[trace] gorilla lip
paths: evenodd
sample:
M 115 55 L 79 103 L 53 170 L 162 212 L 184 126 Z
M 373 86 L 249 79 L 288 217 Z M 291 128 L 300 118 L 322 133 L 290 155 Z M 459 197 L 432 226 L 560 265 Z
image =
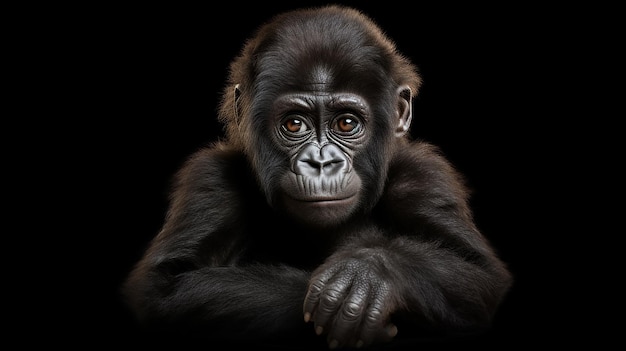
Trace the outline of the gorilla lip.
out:
M 288 207 L 294 208 L 305 207 L 311 209 L 328 209 L 334 207 L 341 208 L 345 208 L 350 206 L 350 204 L 354 203 L 357 197 L 356 193 L 343 197 L 321 196 L 314 196 L 303 198 L 296 198 L 289 195 L 284 195 L 284 200 L 287 204 Z
M 340 203 L 352 201 L 352 200 L 355 196 L 355 194 L 351 194 L 351 195 L 344 197 L 338 198 L 340 197 L 332 197 L 322 196 L 306 198 L 295 198 L 288 196 L 287 197 L 294 201 L 316 204 L 314 203 Z

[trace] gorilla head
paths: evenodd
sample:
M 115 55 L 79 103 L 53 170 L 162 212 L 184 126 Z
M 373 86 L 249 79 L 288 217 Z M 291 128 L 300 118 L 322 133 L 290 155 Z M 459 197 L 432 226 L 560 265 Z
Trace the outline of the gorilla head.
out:
M 257 40 L 248 41 L 241 53 L 232 63 L 229 80 L 223 95 L 220 117 L 226 124 L 228 139 L 245 151 L 258 177 L 258 181 L 271 205 L 310 225 L 321 226 L 334 226 L 344 222 L 356 214 L 369 212 L 382 194 L 393 147 L 404 138 L 411 121 L 411 100 L 421 84 L 416 68 L 403 57 L 370 19 L 353 9 L 330 6 L 319 10 L 304 10 L 287 15 L 279 15 L 257 31 Z

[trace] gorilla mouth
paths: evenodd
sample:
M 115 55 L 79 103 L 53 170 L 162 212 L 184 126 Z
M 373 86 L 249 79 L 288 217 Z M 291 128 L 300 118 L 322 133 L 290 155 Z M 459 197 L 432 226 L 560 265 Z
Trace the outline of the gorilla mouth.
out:
M 282 194 L 283 205 L 293 214 L 298 217 L 306 217 L 307 221 L 317 225 L 316 222 L 337 223 L 354 211 L 358 203 L 361 180 L 355 173 L 344 173 L 329 177 L 324 175 L 315 177 L 292 173 L 284 180 Z
M 350 216 L 358 202 L 356 193 L 346 197 L 328 196 L 318 196 L 299 198 L 295 198 L 290 195 L 283 195 L 283 204 L 288 212 L 295 218 L 316 227 L 323 227 L 335 225 L 342 222 Z
M 318 196 L 314 196 L 303 198 L 297 198 L 288 196 L 291 200 L 305 203 L 318 204 L 322 205 L 326 203 L 330 205 L 335 204 L 343 204 L 348 203 L 353 201 L 357 193 L 342 197 L 333 197 L 322 195 Z

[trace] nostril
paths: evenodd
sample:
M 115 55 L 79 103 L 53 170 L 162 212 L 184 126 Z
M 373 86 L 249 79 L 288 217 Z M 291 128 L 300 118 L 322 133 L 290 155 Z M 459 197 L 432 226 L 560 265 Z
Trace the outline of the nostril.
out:
M 312 161 L 307 161 L 311 167 L 320 169 L 329 168 L 335 167 L 343 163 L 343 160 L 336 160 L 320 161 L 316 161 L 310 160 Z
M 325 162 L 322 165 L 322 167 L 326 168 L 328 167 L 332 167 L 339 166 L 345 161 L 341 160 L 333 160 Z
M 307 160 L 303 162 L 307 163 L 311 168 L 317 169 L 320 169 L 324 167 L 323 164 L 317 161 L 313 160 Z
M 342 169 L 345 162 L 344 160 L 334 160 L 322 161 L 310 159 L 305 160 L 300 160 L 297 164 L 301 165 L 296 168 L 296 173 L 301 174 L 318 175 L 325 174 L 329 175 L 337 172 Z

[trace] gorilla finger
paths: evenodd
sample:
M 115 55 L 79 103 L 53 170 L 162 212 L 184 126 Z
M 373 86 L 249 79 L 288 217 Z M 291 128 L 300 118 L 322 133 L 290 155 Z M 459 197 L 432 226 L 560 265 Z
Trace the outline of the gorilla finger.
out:
M 360 322 L 360 316 L 356 315 L 345 318 L 345 306 L 335 320 L 329 332 L 328 339 L 330 349 L 331 348 L 350 346 L 354 346 L 358 340 L 357 341 L 358 329 Z M 355 309 L 356 307 L 349 307 L 349 309 Z
M 333 322 L 332 329 L 329 333 L 329 340 L 335 340 L 339 347 L 348 344 L 353 344 L 357 341 L 357 337 L 359 334 L 359 328 L 362 321 L 363 315 L 367 305 L 367 290 L 361 286 L 357 286 L 345 299 Z
M 336 270 L 329 269 L 320 274 L 315 275 L 310 281 L 307 293 L 304 300 L 303 309 L 305 322 L 309 322 L 313 315 L 315 310 L 318 306 L 321 293 L 325 287 L 327 282 L 334 276 Z
M 384 304 L 380 298 L 376 298 L 373 303 L 370 304 L 365 312 L 359 340 L 362 345 L 365 346 L 369 345 L 374 342 L 388 341 L 397 335 L 397 330 L 396 326 L 388 322 L 389 314 L 384 308 Z
M 327 288 L 322 291 L 319 298 L 319 302 L 312 316 L 315 326 L 315 330 L 318 335 L 322 334 L 327 329 L 331 326 L 329 325 L 334 319 L 342 304 L 346 293 L 342 288 L 334 286 L 333 288 Z
M 304 300 L 303 310 L 304 314 L 304 318 L 305 322 L 309 322 L 311 320 L 313 312 L 317 307 L 319 303 L 321 291 L 323 290 L 323 283 L 318 281 L 310 285 L 307 293 Z

